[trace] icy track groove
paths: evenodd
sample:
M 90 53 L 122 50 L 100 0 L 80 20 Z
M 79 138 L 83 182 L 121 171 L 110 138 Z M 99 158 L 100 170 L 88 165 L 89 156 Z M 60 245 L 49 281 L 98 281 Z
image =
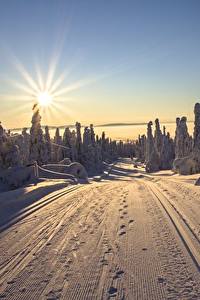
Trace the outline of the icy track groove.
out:
M 187 222 L 187 218 L 180 212 L 178 211 L 174 205 L 169 199 L 169 198 L 164 195 L 155 185 L 149 184 L 149 187 L 152 193 L 157 199 L 160 203 L 166 212 L 176 229 L 186 248 L 191 256 L 199 271 L 200 271 L 200 252 L 198 251 L 200 247 L 200 243 L 199 239 L 194 230 L 193 231 L 194 226 L 192 226 Z
M 51 194 L 47 197 L 50 201 L 41 198 L 41 205 L 30 207 L 20 215 L 24 217 L 5 228 L 0 235 L 0 299 L 47 299 L 51 300 L 62 299 L 76 300 L 111 299 L 126 300 L 193 299 L 200 299 L 200 274 L 191 256 L 172 222 L 158 200 L 149 188 L 149 181 L 138 171 L 134 170 L 130 160 L 121 160 L 114 167 L 107 179 L 85 185 L 82 188 L 66 194 L 60 191 L 51 198 Z M 164 184 L 166 191 L 172 185 L 176 185 L 165 178 L 150 182 L 154 192 Z M 192 217 L 192 212 L 185 209 L 182 213 L 186 221 L 191 225 Z M 195 251 L 200 252 L 199 243 L 194 243 Z M 196 228 L 197 224 L 195 216 L 191 226 Z M 186 188 L 179 183 L 178 190 Z M 173 200 L 168 194 L 169 200 Z M 159 191 L 156 195 L 160 197 Z

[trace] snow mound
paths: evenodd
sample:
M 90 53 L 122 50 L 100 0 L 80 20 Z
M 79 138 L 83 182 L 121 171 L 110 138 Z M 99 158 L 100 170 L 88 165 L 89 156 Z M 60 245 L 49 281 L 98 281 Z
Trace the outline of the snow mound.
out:
M 0 172 L 0 180 L 3 184 L 7 185 L 10 189 L 13 189 L 18 188 L 29 182 L 36 182 L 37 178 L 35 172 L 35 168 L 34 166 L 22 167 L 17 166 L 15 167 L 9 168 Z

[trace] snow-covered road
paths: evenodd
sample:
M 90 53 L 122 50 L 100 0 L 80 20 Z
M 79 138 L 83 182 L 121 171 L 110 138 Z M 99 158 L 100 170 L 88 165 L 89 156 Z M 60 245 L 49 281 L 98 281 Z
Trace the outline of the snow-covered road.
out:
M 172 176 L 144 176 L 142 171 L 134 169 L 129 159 L 117 162 L 108 178 L 101 181 L 75 187 L 68 187 L 53 194 L 53 198 L 49 196 L 40 200 L 41 205 L 36 206 L 32 211 L 27 209 L 28 213 L 21 214 L 19 219 L 3 229 L 0 235 L 0 298 L 7 299 L 83 299 L 127 299 L 131 300 L 182 299 L 200 299 L 200 271 L 191 249 L 200 254 L 199 240 L 200 236 L 200 188 L 176 179 Z M 173 205 L 175 213 L 172 218 L 167 212 L 159 201 L 162 197 L 164 204 Z M 175 228 L 178 221 L 180 228 Z

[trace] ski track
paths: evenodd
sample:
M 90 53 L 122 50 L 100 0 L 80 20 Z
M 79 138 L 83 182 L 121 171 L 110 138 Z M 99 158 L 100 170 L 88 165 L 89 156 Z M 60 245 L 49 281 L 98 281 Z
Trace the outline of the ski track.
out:
M 173 202 L 178 211 L 182 212 L 182 214 L 186 215 L 188 220 L 192 225 L 191 225 L 196 233 L 200 240 L 200 192 L 199 188 L 187 183 L 186 184 L 169 180 L 160 180 L 157 184 L 158 186 Z
M 135 176 L 135 172 L 129 172 L 133 169 L 128 159 L 117 163 L 116 168 L 106 180 L 89 184 L 78 190 L 63 196 L 34 212 L 0 234 L 0 299 L 43 299 L 54 300 L 59 299 L 80 300 L 107 299 L 125 300 L 194 299 L 200 299 L 200 275 L 180 238 L 165 212 L 150 192 L 146 179 Z M 171 198 L 192 223 L 198 233 L 199 227 L 197 217 L 199 210 L 199 202 L 190 198 L 196 191 L 181 183 L 175 183 L 166 179 L 158 179 L 153 183 Z M 180 201 L 183 193 L 183 206 Z M 190 207 L 191 201 L 195 208 Z

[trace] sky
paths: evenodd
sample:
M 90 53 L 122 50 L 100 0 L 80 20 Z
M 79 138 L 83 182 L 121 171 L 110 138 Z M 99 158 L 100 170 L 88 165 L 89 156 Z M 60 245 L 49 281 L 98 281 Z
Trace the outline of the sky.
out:
M 176 117 L 186 115 L 189 120 L 193 120 L 193 105 L 200 100 L 200 20 L 199 16 L 200 0 L 170 0 L 166 1 L 146 0 L 112 0 L 106 1 L 90 0 L 69 0 L 0 0 L 0 119 L 7 128 L 30 126 L 33 105 L 37 100 L 38 90 L 53 89 L 51 106 L 41 108 L 42 124 L 55 125 L 74 124 L 77 120 L 84 124 L 90 123 L 99 124 L 117 122 L 146 122 L 159 117 L 161 121 L 174 121 Z

